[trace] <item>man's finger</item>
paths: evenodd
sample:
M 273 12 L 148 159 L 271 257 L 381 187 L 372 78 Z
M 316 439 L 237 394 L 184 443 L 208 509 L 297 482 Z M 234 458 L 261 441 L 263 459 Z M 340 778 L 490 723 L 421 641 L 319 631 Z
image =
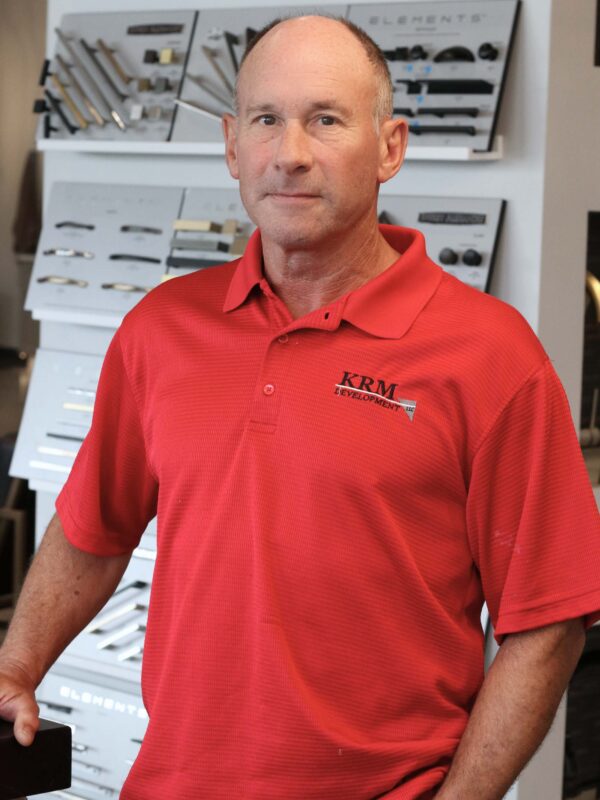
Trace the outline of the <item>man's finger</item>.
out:
M 18 713 L 14 725 L 14 733 L 15 737 L 19 743 L 24 746 L 29 746 L 33 741 L 39 726 L 39 717 L 33 710 L 31 711 Z

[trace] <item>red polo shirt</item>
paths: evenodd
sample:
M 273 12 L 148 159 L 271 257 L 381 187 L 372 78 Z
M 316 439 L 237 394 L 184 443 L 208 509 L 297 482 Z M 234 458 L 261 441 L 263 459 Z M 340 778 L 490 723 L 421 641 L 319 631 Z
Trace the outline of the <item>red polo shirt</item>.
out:
M 382 795 L 399 800 L 429 797 L 444 777 L 483 678 L 482 601 L 486 598 L 498 636 L 584 615 L 588 624 L 600 616 L 600 536 L 597 511 L 563 390 L 539 341 L 516 310 L 455 280 L 428 259 L 420 233 L 382 225 L 383 234 L 402 255 L 387 271 L 329 305 L 294 320 L 262 275 L 260 235 L 255 234 L 241 260 L 173 280 L 155 289 L 127 316 L 108 350 L 101 377 L 92 427 L 56 505 L 67 535 L 78 548 L 106 556 L 132 550 L 149 520 L 158 512 L 158 547 L 143 665 L 143 696 L 150 718 L 147 735 L 121 795 L 126 800 L 232 800 L 371 800 Z

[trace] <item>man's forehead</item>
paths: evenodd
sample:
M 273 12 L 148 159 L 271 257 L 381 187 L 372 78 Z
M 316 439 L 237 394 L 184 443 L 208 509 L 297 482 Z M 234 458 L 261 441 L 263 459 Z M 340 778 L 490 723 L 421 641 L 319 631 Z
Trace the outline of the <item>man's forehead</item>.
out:
M 242 65 L 241 76 L 248 71 L 253 74 L 272 69 L 275 62 L 279 71 L 295 64 L 302 66 L 308 71 L 312 68 L 316 70 L 335 71 L 344 67 L 344 62 L 351 62 L 355 68 L 360 67 L 362 61 L 364 66 L 368 66 L 368 60 L 362 44 L 340 21 L 322 17 L 308 16 L 283 21 L 267 32 L 255 46 Z
M 288 74 L 290 78 L 286 88 L 288 95 L 305 95 L 314 102 L 332 99 L 346 88 L 356 90 L 373 87 L 375 82 L 374 71 L 361 44 L 345 26 L 335 20 L 316 17 L 304 17 L 283 22 L 268 32 L 254 48 L 243 65 L 238 80 L 240 98 L 251 104 L 277 101 L 273 94 L 278 94 Z

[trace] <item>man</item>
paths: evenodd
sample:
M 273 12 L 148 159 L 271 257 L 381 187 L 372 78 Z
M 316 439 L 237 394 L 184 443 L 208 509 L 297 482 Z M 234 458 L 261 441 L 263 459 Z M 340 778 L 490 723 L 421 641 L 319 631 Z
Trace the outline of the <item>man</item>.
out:
M 391 118 L 391 86 L 385 62 L 371 41 L 342 21 L 310 16 L 278 23 L 257 38 L 239 73 L 237 117 L 224 117 L 228 165 L 257 229 L 242 260 L 167 283 L 149 294 L 126 318 L 106 354 L 92 425 L 29 575 L 0 660 L 0 714 L 15 721 L 16 736 L 28 745 L 38 722 L 33 690 L 58 654 L 111 595 L 147 522 L 158 512 L 158 548 L 144 658 L 143 692 L 150 719 L 147 735 L 121 795 L 125 798 L 288 800 L 426 800 L 499 799 L 542 740 L 582 649 L 585 627 L 600 617 L 600 541 L 596 509 L 561 386 L 543 349 L 520 315 L 508 306 L 461 284 L 428 260 L 418 232 L 376 224 L 377 187 L 399 172 L 406 144 L 406 123 Z M 484 681 L 480 609 L 485 597 L 502 647 Z

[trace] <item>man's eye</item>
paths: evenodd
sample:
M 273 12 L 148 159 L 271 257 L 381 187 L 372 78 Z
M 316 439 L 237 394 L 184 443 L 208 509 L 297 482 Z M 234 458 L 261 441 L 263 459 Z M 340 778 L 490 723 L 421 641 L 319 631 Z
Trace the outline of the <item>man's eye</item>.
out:
M 334 125 L 336 121 L 334 117 L 326 115 L 324 115 L 319 118 L 322 125 L 326 126 L 330 126 Z
M 262 124 L 267 126 L 271 126 L 275 124 L 275 117 L 272 115 L 261 115 L 258 119 L 258 121 Z

